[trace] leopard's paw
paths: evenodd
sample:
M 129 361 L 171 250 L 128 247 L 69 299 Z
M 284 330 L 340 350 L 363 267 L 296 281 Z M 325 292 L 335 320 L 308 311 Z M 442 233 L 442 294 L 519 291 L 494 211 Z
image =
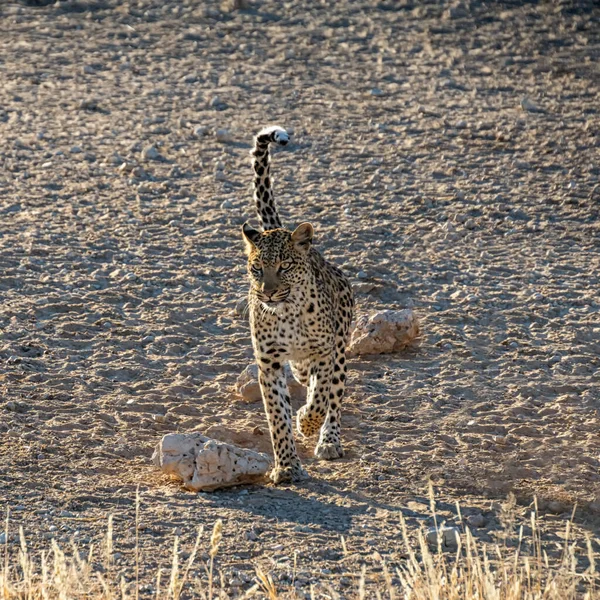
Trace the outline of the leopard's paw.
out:
M 275 467 L 270 474 L 270 478 L 274 484 L 278 484 L 288 482 L 299 482 L 305 480 L 309 477 L 308 473 L 304 470 L 299 462 L 298 462 L 291 465 Z
M 318 459 L 323 460 L 332 460 L 344 457 L 344 452 L 342 447 L 341 442 L 329 443 L 319 441 L 315 449 L 315 455 Z
M 319 432 L 322 422 L 322 418 L 321 420 L 307 414 L 307 406 L 305 405 L 300 408 L 297 413 L 297 430 L 302 436 L 307 438 L 312 436 Z

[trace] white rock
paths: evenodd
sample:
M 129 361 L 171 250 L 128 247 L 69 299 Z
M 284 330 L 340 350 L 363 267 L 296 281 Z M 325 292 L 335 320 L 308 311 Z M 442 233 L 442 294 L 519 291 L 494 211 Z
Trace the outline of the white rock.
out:
M 194 130 L 194 135 L 198 137 L 208 136 L 209 132 L 209 128 L 206 126 L 196 126 Z
M 348 352 L 355 355 L 378 354 L 397 352 L 411 344 L 420 335 L 420 328 L 418 320 L 413 311 L 408 309 L 398 311 L 386 310 L 367 315 L 360 316 L 352 333 Z
M 443 526 L 441 527 L 432 527 L 427 531 L 426 538 L 427 543 L 437 548 L 438 539 L 441 543 L 442 548 L 457 547 L 460 540 L 460 533 L 457 527 Z
M 536 113 L 540 113 L 544 111 L 528 98 L 525 97 L 520 100 L 520 105 L 523 111 L 527 112 Z
M 226 143 L 231 141 L 232 139 L 231 133 L 226 129 L 218 129 L 215 134 L 216 136 L 217 141 L 221 143 Z
M 198 433 L 165 435 L 156 447 L 152 457 L 153 463 L 165 473 L 182 480 L 185 488 L 195 491 L 210 491 L 221 488 L 262 481 L 273 464 L 267 455 L 208 438 Z
M 142 150 L 142 158 L 146 160 L 156 160 L 160 159 L 161 156 L 159 152 L 154 146 L 151 145 L 146 147 Z
M 251 364 L 239 376 L 236 383 L 236 390 L 247 402 L 257 402 L 262 401 L 262 397 L 260 387 L 258 380 L 258 368 L 256 364 Z M 305 399 L 305 388 L 295 379 L 289 366 L 286 364 L 284 367 L 284 372 L 286 376 L 290 396 L 294 399 L 301 400 Z

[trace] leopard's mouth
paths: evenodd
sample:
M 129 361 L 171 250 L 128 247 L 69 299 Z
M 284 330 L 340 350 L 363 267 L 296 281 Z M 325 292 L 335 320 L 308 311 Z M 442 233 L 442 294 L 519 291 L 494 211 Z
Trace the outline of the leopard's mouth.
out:
M 268 307 L 275 307 L 285 302 L 288 298 L 290 294 L 290 289 L 288 288 L 286 289 L 278 290 L 271 296 L 267 296 L 264 294 L 259 292 L 257 296 L 261 303 Z

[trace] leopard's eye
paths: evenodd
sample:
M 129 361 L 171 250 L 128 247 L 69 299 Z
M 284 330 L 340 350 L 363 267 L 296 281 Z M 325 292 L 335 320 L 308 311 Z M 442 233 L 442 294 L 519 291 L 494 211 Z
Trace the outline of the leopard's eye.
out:
M 260 262 L 255 262 L 251 264 L 251 269 L 254 273 L 259 274 L 263 273 L 262 272 L 262 266 Z
M 294 264 L 290 261 L 282 261 L 280 264 L 280 268 L 282 271 L 286 271 L 290 269 L 293 265 Z

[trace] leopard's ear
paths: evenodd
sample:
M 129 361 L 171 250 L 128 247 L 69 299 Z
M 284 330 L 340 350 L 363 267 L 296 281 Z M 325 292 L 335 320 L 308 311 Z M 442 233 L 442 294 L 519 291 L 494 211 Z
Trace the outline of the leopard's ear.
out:
M 312 241 L 314 232 L 313 228 L 311 224 L 306 222 L 299 225 L 294 231 L 291 235 L 292 242 L 299 248 L 304 250 L 308 250 Z
M 254 229 L 246 222 L 245 222 L 242 227 L 243 240 L 245 241 L 246 251 L 248 255 L 252 250 L 256 248 L 256 243 L 260 237 L 260 232 Z

